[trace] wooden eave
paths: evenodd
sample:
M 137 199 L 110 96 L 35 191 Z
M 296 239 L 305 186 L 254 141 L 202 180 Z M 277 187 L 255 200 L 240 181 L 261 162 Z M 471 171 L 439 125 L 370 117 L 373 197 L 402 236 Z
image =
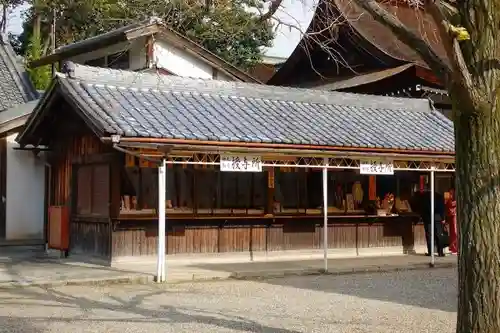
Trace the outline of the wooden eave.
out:
M 411 81 L 420 84 L 420 81 L 425 81 L 422 84 L 438 87 L 443 87 L 439 80 L 435 77 L 431 71 L 414 63 L 407 63 L 396 67 L 379 70 L 370 71 L 349 76 L 336 78 L 329 80 L 328 79 L 322 80 L 305 85 L 303 87 L 308 88 L 332 91 L 349 91 L 353 88 L 361 88 L 364 86 L 377 83 L 394 77 L 395 79 L 400 78 L 402 73 L 415 78 Z
M 454 157 L 454 152 L 431 150 L 412 150 L 358 147 L 309 145 L 299 144 L 256 143 L 234 142 L 225 142 L 160 138 L 145 138 L 121 137 L 120 143 L 136 144 L 139 147 L 149 145 L 158 147 L 165 146 L 179 150 L 187 150 L 191 147 L 199 147 L 196 149 L 206 149 L 207 151 L 218 152 L 254 150 L 271 153 L 282 153 L 286 152 L 300 156 L 304 156 L 304 154 L 321 155 L 347 155 L 352 154 L 356 155 L 373 156 L 378 154 L 386 156 L 391 155 L 405 156 L 406 158 L 413 157 L 439 159 L 449 159 Z M 100 137 L 101 141 L 108 143 L 112 142 L 111 137 Z
M 341 91 L 352 88 L 362 86 L 373 83 L 375 83 L 399 74 L 406 71 L 414 66 L 414 64 L 405 64 L 400 66 L 392 68 L 381 70 L 373 71 L 366 73 L 361 73 L 347 77 L 343 78 L 338 78 L 330 81 L 328 80 L 317 82 L 308 86 L 308 88 L 332 91 Z

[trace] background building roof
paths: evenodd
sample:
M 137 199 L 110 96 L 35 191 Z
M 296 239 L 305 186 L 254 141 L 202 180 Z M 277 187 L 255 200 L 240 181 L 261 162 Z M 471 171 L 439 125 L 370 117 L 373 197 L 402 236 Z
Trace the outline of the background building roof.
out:
M 25 103 L 38 98 L 38 94 L 31 82 L 23 66 L 19 63 L 13 50 L 6 36 L 0 36 L 0 112 L 17 105 Z

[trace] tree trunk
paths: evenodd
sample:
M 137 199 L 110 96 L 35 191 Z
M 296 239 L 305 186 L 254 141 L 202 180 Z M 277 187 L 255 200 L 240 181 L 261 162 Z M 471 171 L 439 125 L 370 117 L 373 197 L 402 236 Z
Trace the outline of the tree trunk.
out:
M 33 4 L 35 18 L 34 16 L 33 30 L 32 35 L 33 40 L 41 41 L 41 35 L 42 15 L 42 9 L 40 0 L 35 0 Z
M 41 16 L 40 12 L 36 12 L 35 15 L 33 27 L 33 31 L 32 36 L 33 40 L 41 41 L 40 40 L 41 32 Z
M 457 325 L 457 333 L 500 333 L 500 159 L 500 114 L 495 106 L 485 102 L 477 103 L 475 109 L 464 110 L 470 103 L 461 103 L 460 98 L 455 98 L 456 104 L 460 104 L 460 111 L 455 112 L 456 153 L 457 217 L 459 225 L 459 252 L 458 285 L 459 291 Z M 500 101 L 500 95 L 496 100 L 497 105 Z
M 3 5 L 2 6 L 2 16 L 1 25 L 0 29 L 2 34 L 5 34 L 7 29 L 8 12 L 8 8 L 6 4 L 5 4 Z
M 426 10 L 433 18 L 446 51 L 446 62 L 435 52 L 416 27 L 407 27 L 397 18 L 379 4 L 378 0 L 353 0 L 368 12 L 375 20 L 389 28 L 404 43 L 415 51 L 444 83 L 450 94 L 454 110 L 457 217 L 459 225 L 459 248 L 457 333 L 500 333 L 500 108 L 500 37 L 499 33 L 500 19 L 500 0 L 462 1 L 447 1 L 456 6 L 458 22 L 468 33 L 470 38 L 464 37 L 461 42 L 443 12 L 440 0 L 425 1 Z

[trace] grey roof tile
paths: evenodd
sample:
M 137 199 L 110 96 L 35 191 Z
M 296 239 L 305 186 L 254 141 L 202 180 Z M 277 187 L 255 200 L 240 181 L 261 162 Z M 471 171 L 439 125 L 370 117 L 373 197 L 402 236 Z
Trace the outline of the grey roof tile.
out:
M 58 74 L 58 80 L 91 120 L 108 133 L 132 137 L 168 138 L 219 141 L 256 142 L 352 147 L 362 147 L 454 152 L 454 135 L 452 122 L 430 106 L 427 100 L 398 98 L 269 86 L 235 82 L 190 79 L 83 66 L 70 63 L 68 74 Z
M 30 81 L 26 72 L 18 62 L 15 54 L 6 36 L 0 36 L 0 112 L 27 102 L 37 99 L 39 95 Z

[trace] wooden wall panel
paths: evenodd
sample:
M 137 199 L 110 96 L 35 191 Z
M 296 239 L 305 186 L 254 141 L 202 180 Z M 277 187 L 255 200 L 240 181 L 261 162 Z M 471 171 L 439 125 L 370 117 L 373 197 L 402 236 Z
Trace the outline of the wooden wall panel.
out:
M 319 248 L 318 238 L 316 232 L 315 224 L 310 221 L 301 221 L 295 222 L 294 224 L 283 226 L 283 250 L 298 250 L 305 249 L 310 250 Z
M 283 225 L 281 224 L 274 224 L 276 225 L 271 225 L 268 227 L 267 234 L 267 251 L 281 251 L 286 249 L 285 243 L 284 240 Z
M 186 242 L 186 253 L 213 253 L 218 252 L 218 234 L 219 228 L 210 226 L 211 227 L 197 227 L 199 228 L 192 227 L 186 228 L 185 234 Z
M 101 153 L 105 152 L 108 148 L 94 135 L 90 135 L 68 138 L 57 145 L 55 145 L 53 149 L 51 165 L 52 163 L 52 205 L 69 205 L 72 169 L 73 160 L 78 157 Z
M 168 254 L 234 252 L 300 250 L 322 249 L 323 228 L 322 223 L 318 223 L 321 219 L 299 220 L 287 220 L 272 224 L 272 220 L 252 221 L 246 221 L 242 220 L 231 223 L 227 221 L 193 220 L 170 220 L 166 244 Z M 387 223 L 343 222 L 330 223 L 328 227 L 328 238 L 329 248 L 345 249 L 360 248 L 402 246 L 407 249 L 413 247 L 413 229 L 411 221 L 402 219 Z M 125 221 L 118 225 L 118 229 L 113 232 L 113 256 L 131 256 L 156 255 L 157 249 L 157 222 L 136 221 L 136 222 Z M 408 230 L 412 240 L 408 242 Z
M 251 236 L 250 243 L 251 241 L 250 248 L 254 251 L 266 251 L 267 246 L 266 241 L 267 243 L 267 227 L 264 225 L 252 225 L 250 229 L 251 229 Z
M 185 234 L 186 234 L 184 226 L 175 228 L 167 232 L 167 239 L 166 243 L 167 249 L 167 253 L 170 254 L 187 253 L 187 247 Z M 150 238 L 157 239 L 153 234 Z M 157 252 L 155 247 L 154 253 Z M 157 244 L 156 240 L 154 244 Z
M 77 191 L 76 196 L 77 196 L 76 203 L 75 212 L 82 215 L 87 214 L 91 214 L 92 210 L 92 190 L 91 186 L 92 172 L 92 167 L 86 165 L 84 166 L 79 166 L 78 168 L 76 180 Z
M 60 205 L 70 207 L 71 213 L 75 207 L 71 206 L 77 203 L 72 201 L 72 187 L 76 181 L 73 176 L 73 166 L 76 161 L 81 161 L 109 151 L 109 147 L 105 145 L 93 134 L 66 136 L 53 144 L 49 159 L 52 171 L 50 189 L 50 199 L 49 205 Z M 111 224 L 109 219 L 92 217 L 87 219 L 77 218 L 72 213 L 70 226 L 70 253 L 76 253 L 111 259 Z M 108 183 L 108 186 L 99 188 L 96 198 L 91 198 L 98 201 L 96 207 L 101 215 L 109 215 L 109 206 L 105 197 L 109 197 L 109 166 L 102 166 L 98 175 L 102 184 Z M 90 201 L 88 197 L 83 203 L 87 206 Z M 88 179 L 89 183 L 92 177 Z
M 369 231 L 369 243 L 368 247 L 388 247 L 403 246 L 402 239 L 400 235 L 399 225 L 393 223 L 385 224 L 377 223 L 370 226 Z
M 70 248 L 71 253 L 79 254 L 83 254 L 96 257 L 109 259 L 111 255 L 110 236 L 111 231 L 110 224 L 106 222 L 102 223 L 94 222 L 72 221 L 70 231 L 71 235 Z
M 345 223 L 341 224 L 330 224 L 328 227 L 328 240 L 329 248 L 356 248 L 357 244 L 357 238 L 358 224 L 352 223 Z M 322 233 L 324 228 L 321 225 L 319 232 Z M 320 247 L 323 247 L 322 242 Z M 322 234 L 321 237 L 322 240 Z
M 370 247 L 370 225 L 366 224 L 358 224 L 357 229 L 357 244 L 358 248 L 366 248 Z
M 424 225 L 421 223 L 414 225 L 414 237 L 415 245 L 420 246 L 426 246 L 425 232 Z
M 147 237 L 145 230 L 137 229 L 133 229 L 125 231 L 123 230 L 114 231 L 112 237 L 112 251 L 113 257 L 135 256 L 139 257 L 140 256 L 157 254 L 157 237 Z
M 219 234 L 219 252 L 239 252 L 250 251 L 250 245 L 251 231 L 249 226 L 231 226 L 227 227 L 223 227 L 218 230 Z M 215 235 L 214 239 L 217 239 L 217 235 Z M 207 237 L 202 237 L 200 238 L 204 239 Z
M 94 166 L 93 170 L 92 181 L 92 213 L 97 214 L 101 216 L 109 216 L 110 206 L 110 168 L 108 164 L 100 164 Z

